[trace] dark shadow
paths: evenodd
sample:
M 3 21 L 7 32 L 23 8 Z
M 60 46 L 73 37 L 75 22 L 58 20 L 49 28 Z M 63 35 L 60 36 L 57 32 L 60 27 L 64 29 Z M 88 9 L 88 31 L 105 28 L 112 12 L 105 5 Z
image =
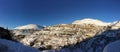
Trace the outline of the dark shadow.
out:
M 0 27 L 0 38 L 3 39 L 12 40 L 12 33 L 7 29 L 2 28 L 4 27 Z

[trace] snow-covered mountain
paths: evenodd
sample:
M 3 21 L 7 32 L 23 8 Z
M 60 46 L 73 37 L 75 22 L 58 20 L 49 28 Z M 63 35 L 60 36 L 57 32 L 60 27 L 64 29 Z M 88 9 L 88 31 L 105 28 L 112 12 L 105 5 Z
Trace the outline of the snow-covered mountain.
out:
M 99 26 L 91 24 L 77 25 L 79 24 L 67 24 L 65 25 L 60 24 L 56 25 L 47 27 L 40 31 L 35 31 L 34 34 L 27 36 L 26 36 L 20 40 L 18 41 L 24 44 L 25 45 L 30 46 L 36 48 L 40 50 L 43 50 L 43 52 L 102 52 L 105 46 L 110 43 L 112 42 L 120 39 L 119 36 L 120 38 L 120 30 L 119 28 L 116 30 L 109 28 L 109 26 Z M 118 24 L 117 22 L 116 24 Z
M 120 27 L 120 21 L 116 21 L 111 24 L 112 28 L 110 29 L 119 29 Z
M 14 28 L 16 29 L 10 30 L 16 35 L 30 35 L 34 33 L 36 31 L 41 30 L 45 27 L 33 24 L 29 24 L 27 25 L 21 26 Z
M 43 29 L 43 26 L 41 26 L 33 24 L 29 24 L 27 25 L 19 26 L 14 29 Z
M 19 30 L 13 30 L 15 36 L 13 36 L 14 39 L 24 44 L 25 45 L 33 47 L 37 49 L 42 50 L 42 52 L 102 52 L 105 46 L 110 43 L 112 42 L 120 39 L 120 21 L 117 21 L 109 23 L 104 22 L 100 21 L 101 20 L 86 18 L 88 19 L 78 20 L 76 21 L 71 24 L 59 24 L 51 26 L 48 26 L 40 30 L 35 30 L 31 28 L 29 28 L 33 30 L 22 30 L 26 28 L 23 28 L 21 31 L 21 27 Z
M 112 24 L 110 23 L 103 22 L 101 21 L 96 19 L 86 18 L 85 19 L 79 20 L 74 21 L 72 24 L 91 24 L 101 26 L 106 26 Z
M 43 29 L 44 30 L 34 32 L 34 34 L 32 35 L 27 36 L 21 40 L 19 41 L 25 45 L 31 46 L 39 49 L 41 48 L 42 49 L 60 49 L 58 48 L 62 47 L 75 44 L 79 43 L 85 39 L 87 39 L 93 37 L 102 32 L 106 30 L 108 28 L 104 27 L 97 26 L 91 25 L 85 25 L 87 24 L 83 25 L 71 24 L 62 25 L 64 24 L 57 24 L 59 25 L 50 26 Z

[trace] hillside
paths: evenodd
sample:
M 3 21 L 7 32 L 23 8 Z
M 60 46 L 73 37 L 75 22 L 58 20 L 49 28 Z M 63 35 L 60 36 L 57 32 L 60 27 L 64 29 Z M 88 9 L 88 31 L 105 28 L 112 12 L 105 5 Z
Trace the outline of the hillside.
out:
M 28 29 L 20 30 L 20 28 L 19 31 L 23 32 L 27 32 L 27 34 L 23 33 L 19 34 L 15 34 L 18 32 L 14 32 L 13 39 L 14 39 L 19 42 L 20 42 L 25 45 L 28 46 L 30 46 L 40 50 L 43 52 L 47 52 L 48 50 L 48 52 L 52 51 L 53 52 L 102 52 L 105 46 L 110 43 L 120 39 L 119 37 L 120 33 L 120 29 L 118 28 L 120 28 L 119 24 L 120 24 L 119 22 L 107 23 L 103 22 L 99 20 L 99 22 L 97 22 L 98 20 L 97 21 L 93 19 L 83 19 L 84 20 L 81 20 L 80 19 L 81 24 L 73 24 L 75 23 L 69 24 L 61 24 L 50 26 L 48 26 L 40 30 L 29 29 L 28 31 Z M 84 22 L 87 20 L 87 22 L 86 23 L 83 23 L 81 21 L 85 21 Z M 18 30 L 14 30 L 14 31 L 18 31 Z M 102 23 L 99 25 L 97 24 Z M 94 22 L 96 23 L 93 23 Z M 104 25 L 101 25 L 102 24 Z

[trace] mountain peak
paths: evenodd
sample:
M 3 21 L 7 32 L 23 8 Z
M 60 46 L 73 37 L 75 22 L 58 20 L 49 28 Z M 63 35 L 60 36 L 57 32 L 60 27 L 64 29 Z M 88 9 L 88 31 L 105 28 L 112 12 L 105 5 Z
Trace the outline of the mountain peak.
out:
M 71 24 L 92 24 L 100 26 L 106 26 L 112 24 L 110 23 L 103 22 L 97 19 L 88 18 L 84 18 L 86 19 L 78 20 L 75 21 Z
M 14 29 L 42 29 L 43 27 L 44 26 L 40 26 L 35 24 L 26 24 L 28 25 L 19 26 Z
M 111 24 L 112 28 L 110 29 L 119 29 L 120 27 L 120 21 L 116 21 Z

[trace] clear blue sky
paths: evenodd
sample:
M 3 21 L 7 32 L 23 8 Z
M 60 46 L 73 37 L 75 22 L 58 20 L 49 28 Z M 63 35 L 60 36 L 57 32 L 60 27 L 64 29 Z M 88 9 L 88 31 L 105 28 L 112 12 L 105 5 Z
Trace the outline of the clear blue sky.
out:
M 107 22 L 112 22 L 116 20 L 119 20 L 120 18 L 120 0 L 0 0 L 0 26 L 8 27 L 10 28 L 14 28 L 14 27 L 23 25 L 27 24 L 31 24 L 46 25 L 52 25 L 64 23 L 70 23 L 74 21 L 75 20 L 77 20 L 85 18 L 93 18 L 101 20 Z

